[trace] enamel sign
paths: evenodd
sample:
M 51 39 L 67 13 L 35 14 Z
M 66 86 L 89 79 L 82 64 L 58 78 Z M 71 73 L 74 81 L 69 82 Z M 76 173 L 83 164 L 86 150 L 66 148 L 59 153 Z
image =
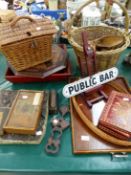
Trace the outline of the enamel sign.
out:
M 91 89 L 106 83 L 111 81 L 117 78 L 118 74 L 118 69 L 116 67 L 112 67 L 114 68 L 111 68 L 107 70 L 103 71 L 93 75 L 79 80 L 69 84 L 65 86 L 64 86 L 63 90 L 63 94 L 66 98 L 70 98 L 71 97 L 79 94 L 86 91 L 91 90 Z

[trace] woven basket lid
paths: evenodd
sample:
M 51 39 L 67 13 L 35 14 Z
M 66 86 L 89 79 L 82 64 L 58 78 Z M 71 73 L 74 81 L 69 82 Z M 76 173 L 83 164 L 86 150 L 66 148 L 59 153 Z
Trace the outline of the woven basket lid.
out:
M 13 43 L 20 41 L 37 37 L 45 35 L 52 35 L 57 32 L 55 26 L 52 21 L 46 18 L 38 19 L 34 19 L 28 16 L 22 16 L 20 17 L 16 17 L 13 21 L 8 23 L 4 23 L 0 25 L 0 44 L 1 46 Z

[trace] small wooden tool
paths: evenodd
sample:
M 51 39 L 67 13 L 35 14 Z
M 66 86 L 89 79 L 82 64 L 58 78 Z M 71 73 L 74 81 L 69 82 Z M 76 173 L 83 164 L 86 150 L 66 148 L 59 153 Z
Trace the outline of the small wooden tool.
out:
M 49 106 L 49 112 L 50 114 L 54 114 L 58 113 L 58 109 L 57 100 L 57 94 L 56 90 L 51 90 L 50 93 Z

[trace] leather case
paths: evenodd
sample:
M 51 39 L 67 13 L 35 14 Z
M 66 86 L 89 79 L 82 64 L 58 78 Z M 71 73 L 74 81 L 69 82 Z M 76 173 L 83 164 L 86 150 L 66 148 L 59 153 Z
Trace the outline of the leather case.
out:
M 14 101 L 9 113 L 6 121 L 3 128 L 4 128 L 4 131 L 8 133 L 25 134 L 35 134 L 36 128 L 37 128 L 41 113 L 42 108 L 42 104 L 44 96 L 44 92 L 42 91 L 36 91 L 20 90 L 17 95 Z
M 131 120 L 131 116 L 130 118 L 131 112 L 131 95 L 129 94 L 121 93 L 116 91 L 112 91 L 112 92 L 107 102 L 101 115 L 98 127 L 111 134 L 121 139 L 129 139 L 131 136 L 131 124 L 130 126 Z

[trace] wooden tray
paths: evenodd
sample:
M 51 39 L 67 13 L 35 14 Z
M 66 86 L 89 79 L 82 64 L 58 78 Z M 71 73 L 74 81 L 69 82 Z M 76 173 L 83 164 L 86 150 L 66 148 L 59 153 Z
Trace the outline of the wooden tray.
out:
M 131 152 L 131 147 L 127 148 L 121 146 L 117 146 L 109 143 L 110 142 L 105 141 L 92 132 L 83 122 L 76 111 L 75 110 L 71 102 L 71 114 L 72 132 L 72 137 L 73 153 L 76 154 L 80 154 L 97 153 L 122 152 Z
M 93 132 L 95 133 L 97 137 L 99 137 L 109 143 L 113 143 L 112 144 L 121 146 L 126 147 L 131 147 L 131 142 L 127 141 L 124 141 L 111 136 L 105 133 L 94 125 L 91 120 L 92 119 L 92 115 L 90 109 L 86 104 L 84 100 L 86 99 L 93 99 L 91 98 L 97 95 L 95 93 L 91 93 L 89 94 L 84 96 L 84 98 L 83 100 L 82 95 L 79 95 L 75 97 L 72 97 L 72 102 L 75 109 L 81 119 L 86 126 L 87 127 Z M 106 84 L 103 86 L 103 90 L 106 91 L 107 96 L 109 96 L 112 90 L 116 90 L 120 92 L 130 93 L 130 90 L 125 80 L 121 77 L 122 78 L 117 78 L 117 79 L 111 82 Z M 80 100 L 81 98 L 81 102 L 80 104 Z M 85 109 L 86 107 L 86 111 Z
M 10 110 L 6 121 L 3 128 L 6 133 L 19 134 L 35 134 L 41 114 L 43 100 L 44 98 L 44 91 L 36 91 L 24 90 L 20 90 L 17 95 L 12 105 Z
M 49 93 L 48 91 L 44 91 L 44 99 L 43 103 L 42 112 L 39 123 L 38 122 L 38 126 L 34 135 L 30 135 L 14 134 L 4 133 L 4 134 L 0 136 L 0 144 L 39 144 L 42 140 L 44 137 L 46 130 L 47 123 L 48 117 L 48 107 Z M 3 108 L 0 107 L 0 111 L 3 111 L 4 113 Z M 4 108 L 6 113 L 7 113 L 7 109 L 10 109 L 8 108 Z

